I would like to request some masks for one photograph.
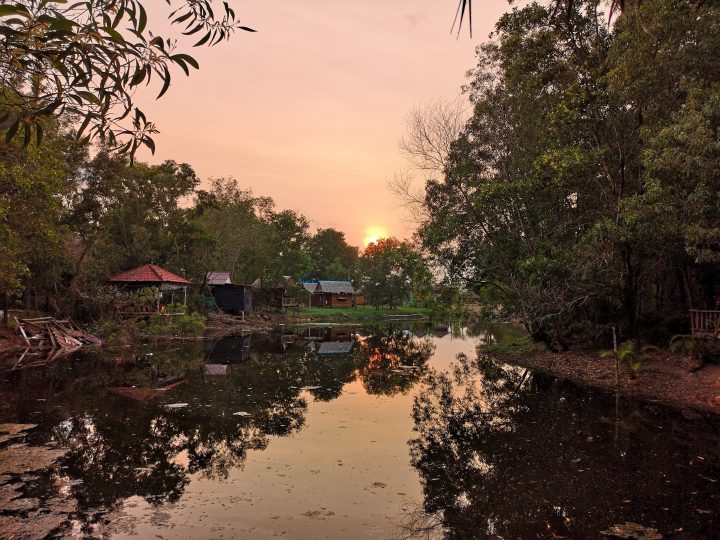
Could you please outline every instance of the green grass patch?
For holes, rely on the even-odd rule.
[[[430,315],[431,310],[423,307],[418,307],[402,306],[392,309],[384,307],[379,309],[369,306],[359,306],[355,308],[337,308],[305,307],[290,313],[301,317],[305,317],[320,321],[356,321],[379,320],[385,320],[389,317],[398,316],[418,315],[424,318]]]
[[[508,336],[500,339],[498,342],[486,345],[481,347],[481,352],[485,354],[501,354],[519,356],[524,356],[543,351],[542,345],[533,342],[529,336],[515,337]]]

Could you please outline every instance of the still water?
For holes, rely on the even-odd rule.
[[[510,330],[501,328],[438,332],[421,324],[378,327],[310,327],[210,341],[141,346],[133,349],[88,351],[41,366],[7,372],[0,378],[0,501],[0,538],[86,537],[121,538],[594,538],[614,525],[632,522],[655,529],[666,538],[720,538],[720,422],[705,418],[689,420],[672,410],[577,386],[478,355],[476,347]]]

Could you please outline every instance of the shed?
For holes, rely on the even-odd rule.
[[[251,287],[246,285],[226,284],[221,285],[216,285],[212,287],[212,296],[218,308],[225,312],[238,314],[252,309],[253,295]]]

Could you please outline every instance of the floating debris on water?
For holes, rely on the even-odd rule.
[[[165,407],[167,409],[178,409],[186,407],[190,404],[187,403],[174,403],[170,404],[166,404]]]

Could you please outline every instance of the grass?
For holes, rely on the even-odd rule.
[[[291,311],[290,314],[305,318],[309,318],[320,321],[356,321],[379,320],[387,319],[388,316],[409,315],[416,314],[427,318],[430,314],[430,308],[418,307],[402,306],[392,309],[385,307],[378,309],[368,305],[352,308],[337,308],[305,307],[295,311]]]
[[[530,338],[526,336],[520,337],[513,337],[509,336],[500,339],[497,343],[488,344],[482,347],[482,352],[486,354],[501,354],[517,356],[524,356],[543,351],[543,346],[532,342]]]

